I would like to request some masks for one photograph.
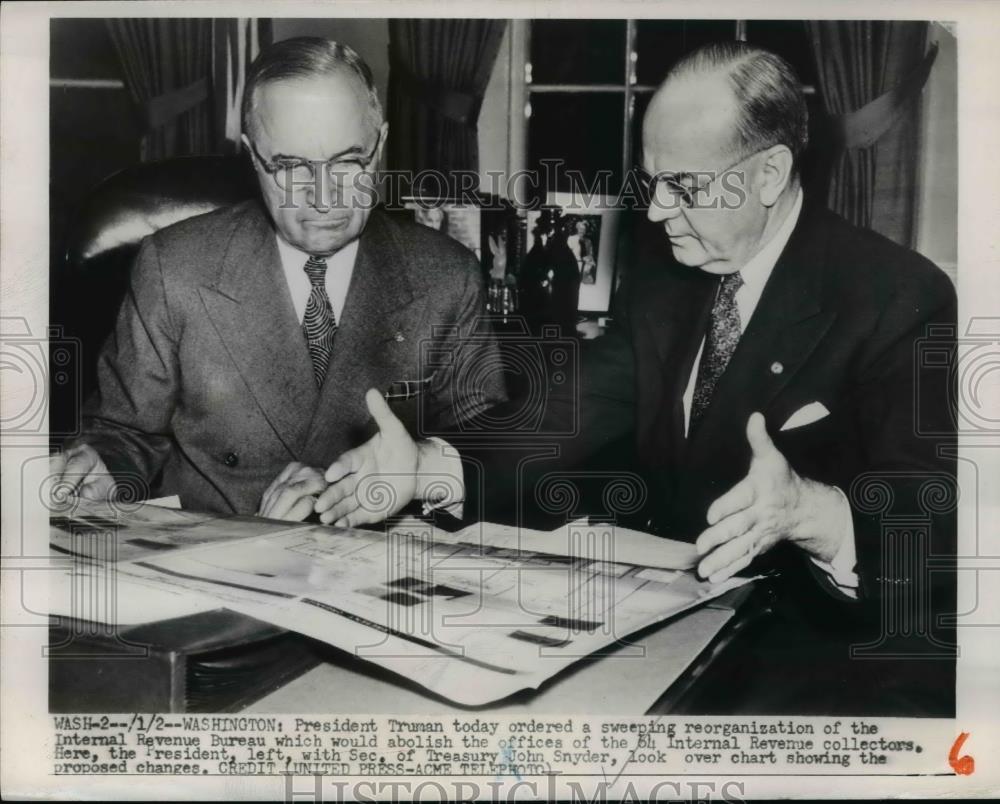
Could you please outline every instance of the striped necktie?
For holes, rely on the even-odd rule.
[[[327,267],[326,259],[311,255],[305,264],[304,268],[312,286],[302,325],[309,349],[316,381],[318,386],[322,386],[330,361],[334,338],[337,331],[337,324],[325,285],[325,278]]]
[[[716,386],[737,347],[741,334],[741,322],[735,295],[743,284],[739,271],[723,276],[711,313],[708,330],[698,370],[690,415],[689,432],[690,434],[708,409]]]

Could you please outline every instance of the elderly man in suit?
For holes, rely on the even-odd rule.
[[[696,542],[701,576],[717,582],[749,567],[778,567],[791,603],[721,687],[733,694],[717,696],[718,711],[854,711],[947,714],[954,703],[954,658],[942,616],[954,611],[954,573],[947,565],[955,550],[954,427],[947,373],[923,371],[918,351],[924,339],[944,333],[940,346],[952,347],[957,300],[949,279],[929,261],[871,232],[855,228],[803,195],[797,165],[807,142],[807,111],[798,80],[786,62],[770,52],[734,41],[707,46],[683,58],[652,98],[643,125],[643,161],[650,188],[648,219],[658,232],[618,293],[616,331],[589,346],[578,394],[548,393],[545,415],[551,423],[579,416],[579,435],[558,440],[559,458],[520,463],[516,452],[488,450],[465,449],[465,515],[499,518],[517,489],[531,491],[533,477],[577,463],[626,434],[634,444],[629,470],[642,472],[649,492],[640,527]],[[317,500],[326,518],[342,516],[358,504],[337,482]],[[913,523],[912,541],[886,529],[882,513]],[[928,505],[930,489],[939,489],[942,498]]]
[[[116,327],[99,358],[99,391],[86,407],[83,436],[53,461],[67,483],[84,496],[101,497],[128,478],[154,487],[154,494],[178,494],[185,508],[296,519],[311,513],[315,496],[326,487],[322,472],[340,453],[365,441],[381,426],[407,428],[417,437],[420,423],[440,429],[472,416],[505,397],[496,374],[476,386],[463,381],[454,364],[430,372],[421,357],[421,348],[456,349],[483,308],[482,274],[472,254],[445,236],[373,209],[371,173],[377,166],[388,132],[369,68],[350,47],[323,39],[303,38],[281,41],[262,53],[250,68],[243,101],[244,142],[259,178],[261,198],[185,221],[154,234],[142,244]],[[493,361],[496,346],[488,337],[469,342],[470,361]],[[387,404],[384,394],[400,384],[409,391]],[[383,465],[399,455],[383,454]]]

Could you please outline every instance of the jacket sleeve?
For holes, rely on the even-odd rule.
[[[951,282],[943,275],[923,293],[908,295],[895,310],[889,310],[873,341],[879,347],[859,372],[858,408],[866,452],[866,464],[847,490],[853,512],[861,593],[868,598],[877,597],[888,587],[923,583],[926,579],[915,574],[927,571],[929,555],[954,556],[956,536],[956,438],[954,374],[949,370],[954,364],[957,303]],[[909,518],[919,530],[921,522],[927,529],[925,548],[919,547],[916,529],[910,537],[887,527],[891,520]],[[910,553],[909,560],[900,551]]]
[[[930,634],[940,630],[932,621],[944,612],[954,613],[954,561],[957,537],[956,431],[953,369],[955,357],[956,303],[954,288],[942,272],[921,272],[917,265],[913,282],[902,288],[885,308],[855,366],[851,406],[856,425],[854,458],[819,480],[840,487],[848,497],[853,523],[859,588],[857,601],[834,593],[826,582],[819,585],[834,598],[843,598],[833,611],[851,612],[878,625],[881,640],[890,639],[893,630]],[[823,573],[808,560],[809,571],[818,576]]]
[[[465,517],[469,520],[510,521],[515,513],[531,518],[536,501],[533,496],[539,479],[549,472],[564,472],[579,468],[602,449],[633,431],[635,366],[627,322],[618,320],[613,331],[595,340],[520,335],[500,342],[513,368],[529,374],[521,393],[507,402],[484,412],[455,444],[461,451],[465,484]]]
[[[79,440],[94,447],[119,482],[138,481],[149,487],[154,481],[172,448],[171,425],[180,380],[176,350],[176,331],[168,307],[162,269],[154,242],[148,238],[142,244],[131,273],[129,287],[120,309],[116,325],[98,358],[98,389],[84,406],[82,434]]]

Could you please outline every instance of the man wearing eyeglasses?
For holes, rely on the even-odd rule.
[[[661,501],[646,513],[646,526],[695,539],[699,574],[712,581],[767,568],[780,572],[778,612],[724,679],[736,710],[947,715],[954,707],[954,631],[946,620],[955,613],[955,424],[951,417],[953,389],[947,375],[920,360],[921,345],[933,340],[944,354],[954,347],[956,304],[954,288],[944,273],[921,256],[843,220],[803,193],[799,170],[808,139],[808,112],[797,78],[784,59],[739,42],[705,47],[679,63],[650,102],[643,128],[643,166],[650,180],[648,220],[662,231],[622,298],[625,332],[635,356],[637,455]],[[677,266],[665,266],[664,237]],[[932,487],[943,495],[937,503],[927,497]]]
[[[303,38],[281,41],[262,53],[249,70],[243,101],[243,141],[259,180],[261,198],[185,221],[148,237],[141,248],[115,331],[99,358],[99,392],[85,409],[84,436],[53,461],[69,487],[83,496],[101,498],[127,479],[154,486],[153,494],[178,494],[185,508],[301,520],[312,512],[316,495],[327,487],[322,474],[338,455],[382,431],[407,430],[419,437],[421,424],[439,430],[471,417],[505,397],[497,371],[476,382],[460,376],[463,360],[482,365],[497,360],[495,343],[487,337],[465,340],[484,307],[481,271],[472,254],[446,236],[372,208],[375,197],[373,176],[386,140],[387,128],[369,68],[351,48],[323,39]],[[383,466],[416,461],[417,449],[394,452],[388,447],[378,454]],[[448,365],[429,367],[424,355],[432,350],[463,353]],[[424,493],[415,485],[403,489],[410,498]]]
[[[638,527],[696,543],[699,575],[712,581],[767,567],[781,571],[786,606],[722,685],[722,695],[699,703],[710,711],[947,714],[954,705],[954,658],[944,614],[954,613],[955,440],[948,373],[921,361],[921,346],[933,340],[945,355],[954,345],[956,299],[950,280],[927,260],[825,210],[822,199],[805,199],[797,170],[807,139],[807,110],[797,77],[785,60],[758,48],[734,42],[710,45],[682,59],[652,98],[643,125],[643,168],[649,180],[649,221],[656,229],[617,295],[616,332],[595,341],[585,359],[579,396],[548,395],[547,421],[579,421],[579,436],[559,440],[559,458],[521,462],[516,451],[464,451],[485,467],[485,483],[465,483],[465,515],[496,519],[513,506],[514,467],[524,467],[519,488],[531,494],[534,478],[578,463],[623,435],[635,444],[627,470],[642,472],[648,488]],[[316,503],[326,518],[342,516],[358,504],[335,483]]]

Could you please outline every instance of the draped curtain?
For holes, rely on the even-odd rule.
[[[904,245],[912,246],[915,235],[919,141],[919,94],[937,52],[925,53],[928,28],[927,22],[897,21],[816,21],[807,23],[825,108],[837,129],[839,153],[833,165],[828,202],[831,208],[855,224],[876,230]]]
[[[180,155],[235,151],[239,142],[239,106],[245,72],[256,53],[270,42],[270,22],[242,19],[179,19],[118,18],[107,20],[107,25],[121,64],[127,89],[139,112],[145,130],[140,147],[141,161],[152,161]]]
[[[237,153],[241,146],[241,105],[247,70],[259,52],[273,42],[273,27],[270,19],[243,18],[231,18],[214,20],[213,39],[214,127],[216,134],[216,150],[225,153]]]
[[[481,19],[394,19],[389,21],[390,74],[388,96],[388,116],[390,131],[388,146],[388,167],[393,170],[436,171],[478,170],[478,121],[480,108],[506,25],[506,21]]]
[[[206,153],[211,149],[212,121],[208,104],[211,55],[211,19],[168,19],[120,18],[107,20],[108,29],[122,65],[126,87],[141,114],[146,131],[141,144],[141,160],[148,161],[188,153]]]

